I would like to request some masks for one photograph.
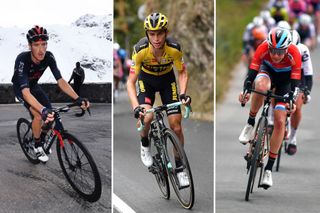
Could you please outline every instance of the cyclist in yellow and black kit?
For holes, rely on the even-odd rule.
[[[132,64],[127,82],[127,89],[128,93],[134,113],[134,117],[138,119],[142,116],[145,111],[153,106],[155,99],[155,93],[159,91],[163,105],[181,100],[185,104],[191,104],[191,97],[186,95],[188,76],[186,68],[183,61],[183,56],[180,45],[176,41],[171,38],[167,37],[168,31],[167,27],[168,23],[166,16],[160,13],[152,13],[145,19],[144,26],[146,33],[146,37],[142,38],[134,47],[132,59]],[[149,146],[148,133],[152,119],[152,114],[144,115],[145,128],[141,133],[141,159],[145,166],[150,167],[153,162]],[[181,111],[180,106],[167,111],[169,126],[177,135],[182,145],[184,144],[184,138],[181,126]],[[189,181],[187,176],[182,170],[177,176],[181,185],[189,185]],[[174,67],[178,73],[179,91],[175,80]],[[183,164],[176,158],[177,168]],[[138,95],[136,89],[136,84],[137,80],[139,89]]]

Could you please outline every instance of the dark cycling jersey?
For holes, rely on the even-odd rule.
[[[52,53],[48,51],[46,53],[44,59],[39,63],[41,64],[36,64],[32,61],[31,56],[31,51],[27,51],[29,52],[23,52],[18,55],[15,62],[14,70],[14,74],[12,78],[12,82],[15,88],[21,90],[24,88],[28,88],[32,89],[36,84],[37,86],[38,81],[43,74],[45,70],[49,67],[54,76],[56,80],[58,80],[62,77],[60,71],[57,66],[55,59]]]

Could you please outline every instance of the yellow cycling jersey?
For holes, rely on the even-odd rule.
[[[164,53],[159,62],[155,57],[152,52],[152,47],[146,36],[138,42],[134,47],[132,58],[132,64],[130,69],[130,73],[139,74],[141,70],[146,73],[157,76],[163,75],[170,72],[174,66],[178,72],[182,71],[186,68],[184,64],[180,45],[176,41],[171,38],[167,38],[165,44],[164,49]]]

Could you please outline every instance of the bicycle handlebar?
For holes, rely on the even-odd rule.
[[[75,116],[78,117],[82,117],[85,113],[85,111],[88,111],[89,115],[91,115],[90,108],[87,108],[87,110],[85,110],[80,107],[75,103],[70,103],[72,104],[68,104],[65,106],[60,107],[51,109],[55,112],[68,112],[71,108],[75,107],[79,107],[81,110],[81,112],[79,113],[75,113]]]
[[[290,107],[291,110],[298,96],[300,91],[298,87],[296,87],[294,92],[292,91],[290,91],[288,95],[280,96],[273,93],[272,94],[272,90],[268,90],[267,92],[262,92],[255,90],[251,88],[251,82],[247,82],[243,93],[241,106],[243,107],[246,105],[243,102],[247,93],[252,92],[262,95],[268,98],[280,99],[284,101],[285,103],[289,103]]]
[[[182,105],[184,104],[180,101],[181,102],[176,102],[169,104],[156,107],[146,110],[145,114],[156,112],[163,111],[172,108]],[[190,105],[184,105],[185,107],[185,112],[184,117],[185,119],[189,118],[190,112],[192,112],[191,107]],[[140,126],[137,129],[139,132],[143,130],[144,129],[144,125],[143,116],[142,119],[139,119]]]

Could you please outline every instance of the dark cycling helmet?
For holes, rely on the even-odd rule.
[[[145,18],[144,24],[144,28],[146,31],[149,30],[154,31],[159,30],[163,30],[161,29],[167,30],[168,20],[166,16],[161,13],[153,13],[151,14]]]
[[[29,30],[26,36],[29,43],[32,43],[40,40],[45,41],[46,41],[49,39],[46,28],[40,27],[36,25],[36,26]]]
[[[276,27],[270,31],[268,35],[267,40],[269,47],[277,49],[286,49],[290,45],[292,40],[291,38],[291,34],[289,30],[282,28]]]

